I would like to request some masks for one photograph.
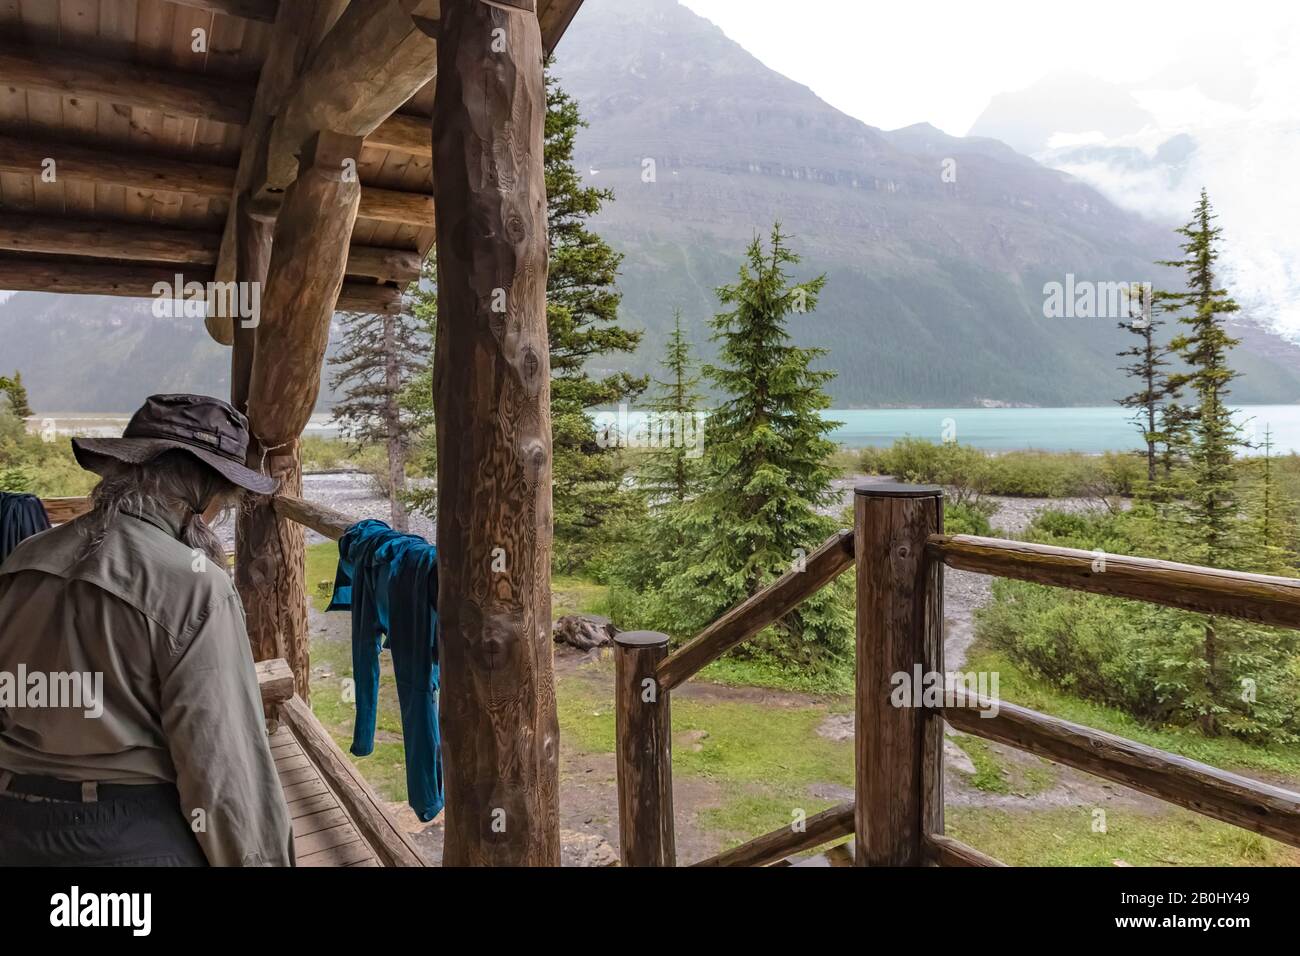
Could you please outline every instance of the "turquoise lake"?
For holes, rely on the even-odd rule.
[[[1133,449],[1141,445],[1141,437],[1131,421],[1131,412],[1118,406],[1101,407],[1037,408],[881,409],[831,410],[826,417],[844,423],[828,436],[837,443],[849,447],[890,445],[897,437],[909,436],[937,441],[945,439],[945,431],[958,442],[989,450],[1037,449],[1058,451],[1071,450],[1089,453]],[[1246,437],[1256,442],[1262,440],[1266,426],[1271,429],[1275,453],[1300,452],[1300,405],[1240,406],[1234,417],[1244,427]]]

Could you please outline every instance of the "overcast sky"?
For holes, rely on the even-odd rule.
[[[682,0],[685,6],[706,17],[770,67],[806,85],[831,104],[873,126],[889,130],[925,120],[953,135],[964,135],[993,94],[1021,89],[1055,69],[1081,69],[1117,83],[1147,78],[1175,60],[1230,48],[1231,56],[1272,61],[1300,42],[1300,4],[1293,0],[1090,0],[1085,4],[1046,0],[907,0],[889,3],[863,0]]]

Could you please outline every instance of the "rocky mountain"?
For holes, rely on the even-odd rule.
[[[1127,345],[1112,318],[1043,318],[1044,283],[1055,281],[1177,281],[1151,264],[1177,252],[1169,227],[1124,210],[1081,180],[1035,161],[993,137],[951,137],[924,123],[891,132],[873,128],[832,108],[807,88],[769,69],[711,24],[673,0],[600,0],[586,5],[565,37],[555,67],[564,87],[578,99],[589,126],[578,139],[578,160],[588,182],[613,189],[616,197],[597,220],[597,230],[626,255],[620,282],[626,323],[647,330],[642,349],[625,363],[635,371],[651,371],[659,360],[675,307],[682,308],[693,342],[709,357],[707,320],[718,307],[712,290],[735,277],[746,243],[779,220],[805,258],[803,274],[830,276],[818,310],[792,323],[797,341],[830,349],[824,364],[839,373],[831,389],[837,405],[1106,404],[1125,390],[1113,353]],[[167,379],[187,388],[223,392],[228,360],[196,325],[152,319],[147,310],[121,300],[17,295],[0,305],[0,371],[21,368],[35,404],[42,408],[126,410]],[[1300,362],[1270,334],[1253,331],[1236,364],[1245,372],[1233,393],[1239,401],[1300,401]]]

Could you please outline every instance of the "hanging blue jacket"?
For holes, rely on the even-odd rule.
[[[356,710],[352,754],[363,757],[373,752],[376,725],[381,647],[387,647],[392,653],[401,717],[409,804],[422,822],[432,820],[444,805],[438,712],[439,671],[436,628],[437,574],[436,548],[421,537],[395,531],[381,521],[366,519],[350,527],[339,542],[339,562],[334,591],[328,610],[352,610],[352,651]]]
[[[0,492],[0,564],[22,540],[51,527],[43,504],[37,496],[29,494]]]

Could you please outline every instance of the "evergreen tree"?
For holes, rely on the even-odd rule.
[[[1246,541],[1250,554],[1242,569],[1289,576],[1295,574],[1295,556],[1293,548],[1295,540],[1295,504],[1281,483],[1270,428],[1266,426],[1263,440],[1258,446],[1262,454],[1251,463],[1251,472],[1244,497],[1247,525]]]
[[[343,391],[332,412],[344,435],[361,448],[373,444],[385,448],[386,471],[376,476],[390,503],[391,527],[404,531],[409,527],[405,501],[407,457],[417,425],[401,406],[401,398],[409,382],[426,368],[429,343],[421,323],[407,309],[401,314],[353,314],[345,318],[341,347],[328,363],[337,369],[330,382],[330,388]]]
[[[678,510],[675,525],[684,543],[674,560],[665,564],[661,597],[673,633],[692,633],[793,567],[835,530],[836,520],[819,512],[836,503],[828,457],[835,448],[825,435],[838,425],[819,414],[831,404],[824,387],[835,373],[811,368],[825,350],[792,346],[787,329],[788,316],[814,310],[826,276],[794,285],[786,269],[800,262],[777,223],[767,249],[757,237],[749,247],[737,283],[716,290],[724,310],[713,319],[719,364],[704,367],[704,375],[725,398],[707,419],[704,480],[701,491]],[[851,614],[843,587],[827,587],[788,615],[748,652],[816,668],[846,657],[851,644]]]
[[[1163,348],[1157,343],[1156,332],[1164,323],[1154,317],[1149,293],[1137,305],[1137,314],[1128,322],[1120,322],[1119,327],[1138,337],[1138,342],[1117,354],[1118,357],[1132,359],[1131,363],[1121,367],[1122,371],[1139,382],[1139,390],[1117,400],[1120,406],[1136,410],[1134,420],[1142,432],[1146,450],[1148,484],[1154,487],[1157,477],[1157,449],[1163,437],[1160,431],[1160,405],[1167,396],[1169,387],[1165,376],[1161,369],[1168,366]]]
[[[1192,220],[1176,231],[1187,240],[1181,244],[1184,258],[1161,263],[1185,269],[1188,283],[1186,291],[1162,293],[1161,299],[1184,313],[1178,320],[1187,329],[1169,344],[1183,360],[1188,370],[1170,378],[1175,387],[1187,387],[1197,400],[1187,425],[1191,439],[1189,454],[1191,470],[1186,509],[1196,548],[1196,561],[1215,567],[1230,567],[1236,555],[1238,506],[1236,498],[1235,450],[1242,445],[1239,427],[1233,421],[1226,402],[1230,382],[1237,376],[1227,363],[1230,350],[1239,342],[1226,333],[1221,317],[1238,311],[1239,307],[1216,283],[1217,242],[1221,234],[1207,194],[1203,189]]]
[[[1171,379],[1177,388],[1185,385],[1197,400],[1189,419],[1189,471],[1181,505],[1189,561],[1223,569],[1237,567],[1242,558],[1240,506],[1236,494],[1235,450],[1244,443],[1225,400],[1235,373],[1228,364],[1228,353],[1238,342],[1224,330],[1222,318],[1240,308],[1216,281],[1217,245],[1221,232],[1204,188],[1190,223],[1181,228],[1183,258],[1162,263],[1184,269],[1188,278],[1186,291],[1162,293],[1161,299],[1183,313],[1178,319],[1186,329],[1169,344],[1183,359],[1187,370]],[[1236,663],[1248,658],[1249,629],[1210,617],[1205,622],[1201,646],[1204,686],[1191,698],[1199,709],[1202,728],[1211,734],[1219,732],[1222,716],[1230,711],[1224,700],[1233,690],[1230,682]]]
[[[545,176],[548,202],[549,270],[547,288],[547,316],[550,347],[553,448],[553,499],[557,568],[571,569],[581,563],[630,503],[623,491],[624,465],[616,447],[599,442],[589,409],[631,401],[645,389],[648,379],[619,372],[595,378],[586,367],[590,359],[635,351],[642,334],[617,324],[621,295],[614,286],[622,257],[588,227],[587,221],[614,197],[611,191],[583,185],[573,163],[576,132],[585,126],[576,103],[546,71]]]
[[[413,437],[409,459],[418,473],[432,478],[436,476],[437,450],[434,419],[433,380],[434,349],[430,346],[424,355],[422,369],[410,379],[399,397],[399,404],[409,421]],[[435,248],[422,264],[420,280],[409,287],[407,293],[407,309],[429,344],[436,340],[437,316],[437,261]],[[431,480],[411,487],[405,493],[405,502],[408,508],[436,519],[437,499],[436,483]]]
[[[680,310],[677,309],[663,364],[665,379],[654,380],[655,392],[647,403],[649,446],[643,453],[636,475],[637,486],[646,496],[652,511],[682,504],[694,496],[700,484],[703,425],[701,418],[702,398],[698,390],[700,379],[694,371],[690,344],[683,333]]]
[[[31,417],[34,413],[29,403],[27,392],[23,383],[21,373],[16,371],[12,379],[0,375],[0,391],[7,396],[10,409],[14,415],[20,419]]]

